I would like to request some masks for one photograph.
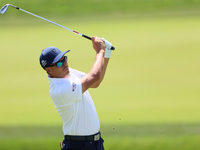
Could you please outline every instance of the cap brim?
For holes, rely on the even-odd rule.
[[[66,53],[70,51],[71,50],[67,50],[67,51],[62,52],[55,57],[52,63],[53,64],[59,61]]]

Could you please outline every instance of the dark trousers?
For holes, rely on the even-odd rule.
[[[103,142],[105,141],[101,138],[97,141],[78,141],[66,140],[64,139],[61,145],[61,150],[104,150]]]

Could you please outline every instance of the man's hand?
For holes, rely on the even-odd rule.
[[[104,58],[110,58],[111,57],[112,49],[111,51],[112,44],[108,41],[103,38],[100,38],[104,41],[105,45],[105,51]]]
[[[102,50],[105,51],[105,44],[103,40],[97,37],[94,37],[93,35],[92,39],[93,47],[96,52],[97,53],[98,53]]]

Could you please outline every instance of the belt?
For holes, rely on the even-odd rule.
[[[69,135],[65,135],[65,140],[81,141],[98,141],[100,139],[101,135],[101,134],[99,131],[97,134],[88,136],[79,136]]]

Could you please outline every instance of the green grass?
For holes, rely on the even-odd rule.
[[[192,150],[200,148],[199,140],[199,114],[200,69],[199,70],[200,25],[199,16],[189,17],[178,17],[131,19],[118,19],[110,20],[105,18],[103,20],[95,20],[88,22],[83,20],[72,22],[62,22],[68,27],[90,36],[95,35],[103,37],[112,42],[116,49],[112,54],[105,79],[99,88],[90,90],[96,106],[101,124],[101,128],[102,134],[105,140],[105,147],[109,150],[126,149],[151,150],[161,149],[164,150],[178,149],[183,150]],[[38,23],[27,26],[20,26],[14,25],[4,26],[0,26],[0,42],[1,48],[0,65],[0,115],[0,150],[13,149],[19,150],[24,149],[59,149],[59,143],[62,139],[61,120],[51,100],[49,93],[48,81],[45,73],[39,65],[39,56],[42,49],[50,45],[56,46],[63,51],[71,48],[71,52],[68,54],[69,62],[69,66],[88,73],[93,63],[95,54],[92,49],[91,42],[76,35],[47,23],[36,25]],[[17,25],[21,20],[16,20]]]
[[[170,149],[191,150],[200,148],[199,140],[200,128],[199,124],[189,124],[191,125],[183,124],[177,124],[159,125],[147,124],[145,125],[121,125],[123,126],[118,125],[114,127],[109,125],[103,125],[101,130],[103,137],[105,141],[104,144],[107,149],[113,149],[120,150],[122,149],[127,150],[133,148],[133,147],[138,150],[158,150],[163,149],[165,150]],[[1,127],[0,129],[1,133],[0,138],[0,149],[8,150],[13,148],[22,150],[23,149],[29,150],[40,149],[59,149],[59,142],[62,141],[62,137],[61,126],[50,126],[52,127],[46,126],[41,127],[37,126],[27,127],[20,126],[22,127]]]

